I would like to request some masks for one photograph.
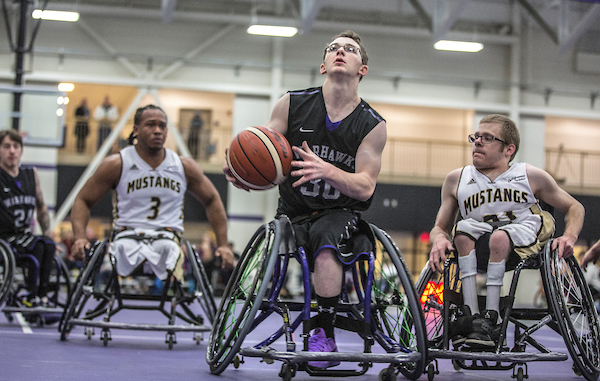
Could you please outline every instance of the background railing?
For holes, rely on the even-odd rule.
[[[546,170],[556,178],[560,185],[583,188],[590,190],[596,188],[600,188],[600,152],[572,150],[560,147],[558,148],[546,148]]]
[[[381,180],[394,182],[399,181],[406,183],[440,185],[445,177],[450,171],[471,163],[471,144],[444,140],[389,137],[382,156]],[[589,194],[600,194],[600,152],[567,149],[559,148],[545,148],[545,169],[555,177],[558,183],[571,191],[575,188]],[[231,140],[231,128],[227,127],[207,129],[203,138],[208,137],[208,141],[201,144],[203,149],[208,150],[198,160],[213,165],[219,170],[224,161],[224,153]],[[74,143],[68,145],[60,151],[64,154],[75,152]],[[88,156],[94,151],[95,139],[88,139]],[[188,130],[180,130],[185,141],[187,141]],[[87,163],[87,159],[82,157],[82,163]]]

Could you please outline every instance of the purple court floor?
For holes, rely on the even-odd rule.
[[[42,327],[32,326],[17,317],[10,322],[0,313],[0,380],[22,381],[41,380],[84,380],[89,381],[126,380],[130,381],[141,380],[213,380],[217,381],[234,380],[254,381],[279,380],[280,361],[270,365],[255,358],[245,358],[238,370],[231,365],[219,376],[212,375],[205,360],[208,332],[204,334],[204,340],[198,345],[193,339],[192,333],[182,332],[177,334],[177,342],[171,351],[165,343],[165,334],[161,332],[145,331],[112,330],[112,339],[105,348],[98,329],[90,341],[85,335],[83,327],[75,327],[66,341],[62,342],[56,324]],[[571,372],[572,360],[559,362],[532,362],[528,364],[529,381],[552,381],[585,380]],[[455,371],[450,360],[439,360],[440,373],[435,376],[434,380],[442,381],[453,380],[511,380],[512,371]],[[553,351],[566,352],[565,345],[561,338],[548,328],[543,328],[534,336]],[[336,333],[339,350],[361,351],[362,344],[353,333]],[[151,312],[123,311],[126,320],[134,320],[144,313],[144,322],[164,323],[162,317]],[[273,326],[267,321],[245,340],[244,346],[249,346],[257,342],[258,337],[264,338]],[[385,364],[376,364],[365,375],[349,378],[358,381],[376,381]],[[309,376],[306,372],[298,372],[295,381],[323,379]],[[339,366],[355,369],[356,364],[343,364]],[[427,375],[422,375],[419,380],[427,380]],[[405,379],[399,374],[398,380]]]

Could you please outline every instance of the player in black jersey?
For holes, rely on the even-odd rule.
[[[43,197],[36,168],[20,166],[23,148],[21,135],[15,130],[1,130],[0,135],[0,185],[2,189],[0,193],[2,204],[0,208],[0,238],[6,241],[13,246],[18,254],[30,254],[35,257],[39,265],[39,284],[37,275],[38,269],[27,261],[30,266],[26,281],[29,293],[23,303],[28,306],[47,303],[46,294],[48,290],[48,283],[50,272],[56,249],[54,241],[50,237],[48,212]],[[43,236],[37,236],[32,233],[32,223],[34,212],[37,212],[37,217]]]
[[[319,72],[326,76],[322,87],[288,92],[275,105],[270,119],[266,125],[284,134],[292,146],[295,155],[292,174],[279,188],[280,193],[278,213],[288,215],[293,222],[297,244],[305,248],[310,258],[314,274],[313,281],[319,309],[318,328],[314,330],[309,342],[309,351],[329,352],[337,351],[334,336],[333,322],[342,285],[343,265],[352,263],[357,255],[340,250],[357,229],[358,212],[367,209],[371,202],[381,165],[381,158],[387,135],[385,120],[358,95],[358,83],[368,71],[368,56],[359,36],[350,30],[337,35],[325,48]],[[238,188],[245,189],[225,167],[224,171],[228,180]],[[315,361],[308,364],[324,368],[339,364],[339,362]]]

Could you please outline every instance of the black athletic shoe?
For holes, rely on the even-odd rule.
[[[491,310],[485,310],[482,314],[474,319],[472,323],[473,332],[466,337],[465,344],[476,349],[487,350],[494,349],[499,338],[500,334],[500,326],[497,324],[498,320],[498,312]]]
[[[449,336],[454,346],[457,347],[463,344],[466,340],[469,334],[473,333],[472,322],[479,315],[472,315],[469,307],[465,305],[450,309]]]

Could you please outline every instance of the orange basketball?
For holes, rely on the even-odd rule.
[[[226,157],[228,166],[232,173],[239,181],[250,189],[263,190],[271,188],[283,182],[291,172],[292,152],[290,144],[282,134],[270,128],[258,126],[247,128],[234,137],[229,148],[228,154]]]

